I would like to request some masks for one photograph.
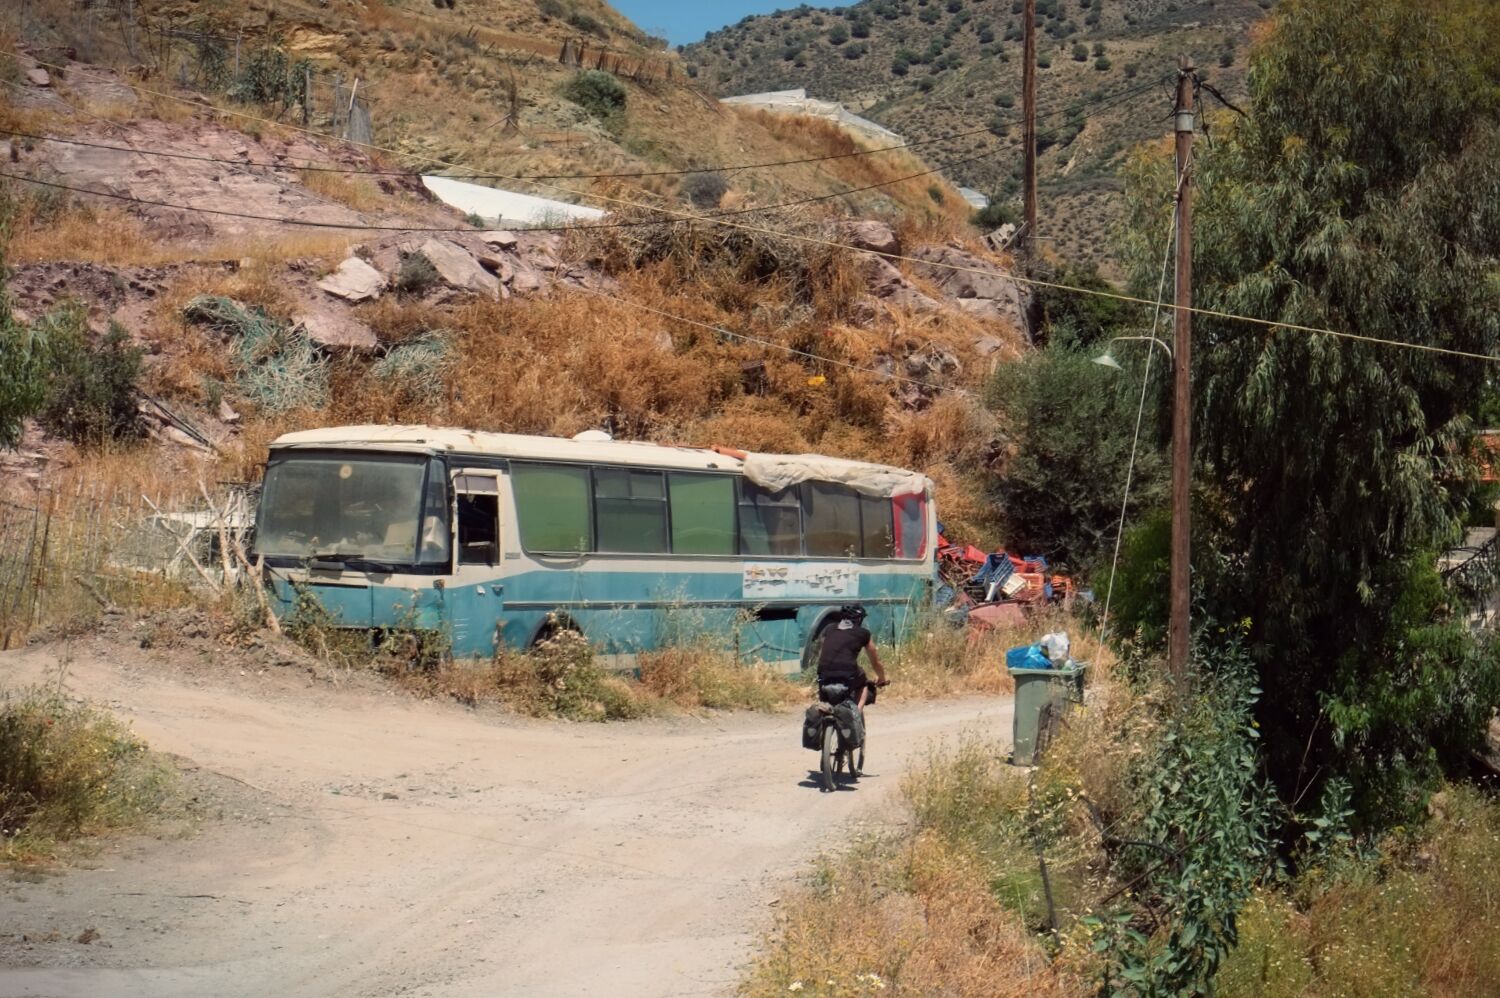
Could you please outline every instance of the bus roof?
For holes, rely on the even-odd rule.
[[[764,455],[735,452],[643,442],[565,438],[498,433],[419,425],[356,425],[287,433],[271,442],[271,449],[321,449],[395,451],[502,457],[512,459],[631,465],[692,470],[722,470],[743,471],[753,480],[759,480],[756,464],[771,466],[805,466],[808,473],[797,476],[851,480],[875,475],[886,481],[926,479],[910,471],[877,464],[813,455]]]

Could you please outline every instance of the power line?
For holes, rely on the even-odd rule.
[[[983,134],[993,134],[993,129],[987,126],[955,133],[948,136],[853,152],[757,163],[727,164],[698,168],[656,171],[579,174],[529,174],[507,175],[484,173],[441,174],[444,178],[461,180],[616,179],[688,175],[712,172],[733,172],[823,162],[913,148]],[[377,169],[309,163],[305,164],[256,163],[211,156],[162,150],[143,150],[72,138],[10,130],[6,133],[19,138],[111,151],[129,152],[179,160],[271,169],[335,173],[343,175],[403,177],[412,176],[414,171]],[[1155,86],[1156,80],[1143,85],[1043,113],[1037,117],[1053,117],[1063,113],[1071,114],[1125,97],[1133,97]],[[1063,129],[1056,129],[1046,134],[1057,134]],[[1094,114],[1082,114],[1085,119]],[[1110,103],[1109,110],[1118,104]]]
[[[1235,314],[1213,309],[1164,303],[1162,307],[1223,320],[1242,322],[1271,329],[1303,332],[1494,363],[1500,361],[1500,357],[1423,344],[1372,337],[1329,329]],[[585,198],[678,216],[673,221],[702,221],[816,245],[861,252],[859,247],[828,239],[727,220],[723,217],[698,216],[668,208],[655,208],[625,199],[582,191],[538,181],[531,181],[538,186]],[[1156,306],[1155,301],[1118,292],[1110,292],[1032,278],[996,270],[955,264],[944,261],[930,261],[905,255],[884,254],[885,258],[951,271],[1003,277],[1019,284],[1147,306]],[[322,138],[393,155],[402,155],[394,150],[279,122],[231,109],[210,106],[206,109],[261,123],[283,127]],[[175,95],[149,89],[127,81],[121,81],[138,92],[179,102],[201,109],[206,106]],[[340,226],[325,222],[326,227],[357,230],[361,227]],[[658,223],[631,223],[612,223],[609,227]],[[425,157],[417,157],[445,166],[450,165]],[[49,68],[66,69],[52,64],[38,62]],[[522,180],[522,178],[497,176],[496,179]],[[547,227],[537,227],[538,231],[556,231]]]
[[[282,225],[355,231],[380,231],[438,233],[474,233],[474,226],[425,227],[421,226],[325,222],[281,216],[273,216],[165,202],[112,192],[77,187],[56,182],[0,172],[0,177],[79,194],[106,198],[146,206],[274,223]],[[927,176],[988,156],[987,152],[942,166],[864,186],[768,205],[750,207],[705,215],[684,215],[677,217],[549,226],[529,226],[523,231],[570,231],[666,225],[697,221],[708,221],[823,202],[905,182]],[[147,155],[155,155],[150,150],[122,150]],[[637,205],[648,210],[663,211],[667,209]],[[252,167],[261,164],[234,163],[239,166]]]
[[[940,173],[992,155],[986,151],[966,158],[893,179],[770,205],[756,206],[702,215],[679,213],[677,218],[550,226],[529,226],[528,231],[571,231],[587,229],[626,228],[700,220],[714,220],[823,202],[898,184]],[[431,227],[334,223],[206,208],[140,198],[106,191],[100,191],[0,172],[2,177],[76,193],[113,199],[148,206],[295,226],[353,231],[388,231],[442,233],[466,233],[474,231],[472,227]],[[242,168],[295,169],[271,164],[258,164],[220,158],[116,146],[12,131],[7,134],[142,155],[210,162]],[[1094,115],[1124,104],[1142,91],[1137,90],[1129,94],[1122,94],[1110,105],[1096,109]],[[638,208],[661,212],[669,209],[624,202]],[[601,198],[605,196],[560,189],[578,196]],[[1055,129],[1045,134],[1058,135],[1063,129]],[[412,176],[402,171],[399,176]],[[500,177],[513,180],[524,178]]]
[[[71,192],[155,207],[294,226],[354,231],[385,231],[439,233],[473,233],[473,227],[433,227],[336,223],[208,208],[140,198],[108,191],[101,191],[0,172],[0,177]],[[908,175],[859,187],[779,203],[700,215],[679,214],[678,218],[637,220],[552,226],[530,226],[526,231],[571,231],[591,229],[626,228],[704,220],[709,221],[824,202],[929,176],[990,156],[986,150],[973,156]],[[108,145],[10,131],[9,134],[41,140],[77,144],[139,155],[204,161],[243,168],[292,169],[271,164],[246,163],[242,161]],[[1095,110],[1095,115],[1129,101],[1123,96],[1112,105]],[[624,202],[638,208],[660,212],[671,210]],[[570,190],[567,192],[586,197],[604,197]],[[1060,129],[1045,134],[1059,134]]]

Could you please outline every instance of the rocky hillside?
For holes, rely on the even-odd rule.
[[[722,106],[687,76],[677,55],[642,33],[600,0],[142,0],[131,4],[79,5],[67,0],[33,0],[13,23],[16,40],[47,62],[69,59],[128,72],[136,80],[189,88],[211,103],[252,94],[279,120],[339,131],[353,95],[369,108],[372,142],[393,151],[395,165],[425,172],[475,171],[520,179],[494,183],[545,197],[594,203],[603,195],[626,201],[728,208],[828,195],[924,170],[914,156],[837,160],[687,179],[673,170],[812,158],[854,147],[847,136],[820,123],[775,121]],[[927,192],[929,180],[872,189],[837,202],[852,212],[920,209],[939,214]]]
[[[70,367],[12,452],[0,452],[0,495],[24,500],[60,486],[170,496],[206,480],[253,480],[269,439],[291,429],[356,422],[423,422],[564,436],[600,426],[621,437],[788,452],[815,451],[922,468],[942,484],[945,521],[977,537],[988,514],[980,496],[985,468],[1004,445],[975,398],[991,366],[1024,351],[1021,293],[1005,275],[1006,262],[921,212],[855,221],[827,202],[755,229],[661,224],[650,211],[622,210],[603,228],[569,232],[485,231],[430,198],[416,176],[387,170],[361,148],[280,126],[246,123],[191,89],[164,80],[136,78],[64,53],[23,46],[0,59],[14,98],[0,109],[2,172],[19,179],[0,182],[0,250],[13,319],[71,347]],[[69,400],[87,390],[108,419],[84,421]]]
[[[1020,185],[1021,3],[1017,0],[865,0],[833,11],[807,7],[747,18],[681,51],[689,73],[720,96],[803,86],[814,96],[838,100],[923,145],[921,154],[964,184],[1003,198],[1015,198]],[[1231,96],[1243,90],[1248,33],[1273,0],[1038,0],[1039,179],[1043,195],[1042,234],[1063,257],[1102,262],[1116,201],[1118,168],[1130,146],[1164,132],[1172,102],[1169,88],[1151,83],[1175,69],[1178,54],[1188,54],[1220,90]]]

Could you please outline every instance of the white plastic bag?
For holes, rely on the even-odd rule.
[[[1065,630],[1044,635],[1038,642],[1043,652],[1055,668],[1060,668],[1066,666],[1069,660],[1070,650],[1070,640]]]

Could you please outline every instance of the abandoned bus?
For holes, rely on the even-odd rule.
[[[859,601],[870,611],[867,625],[880,640],[898,637],[930,591],[936,527],[931,481],[912,471],[811,455],[783,456],[616,441],[597,431],[566,439],[415,426],[351,426],[287,434],[271,443],[254,544],[267,569],[280,613],[289,612],[300,591],[314,596],[341,626],[446,632],[457,657],[491,655],[500,644],[523,649],[560,627],[578,630],[604,654],[624,657],[702,632],[732,643],[739,656],[794,671],[802,667],[813,640],[839,605]]]

